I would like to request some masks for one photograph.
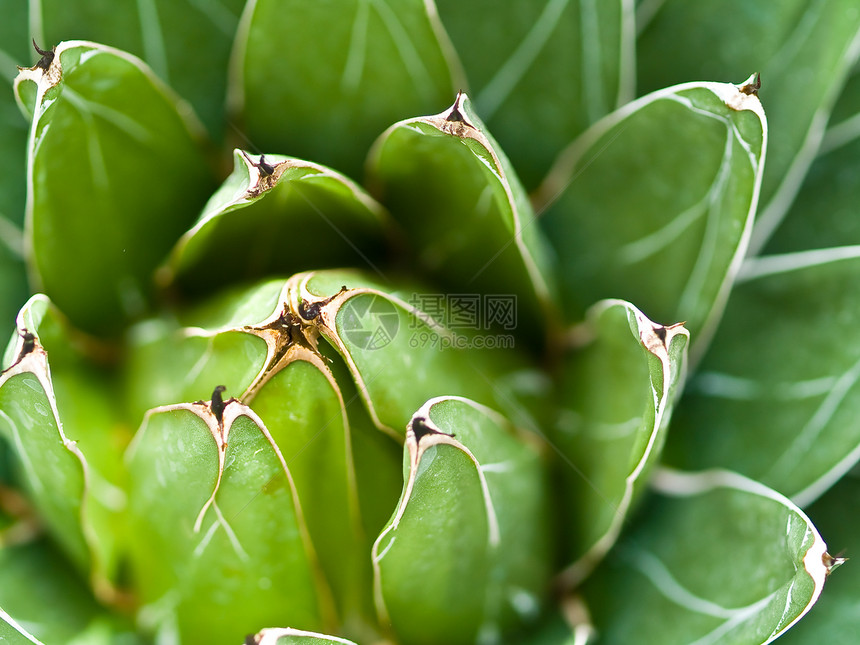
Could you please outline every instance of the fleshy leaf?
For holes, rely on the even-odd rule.
[[[392,518],[373,546],[376,602],[383,625],[390,625],[401,641],[416,645],[446,643],[501,643],[507,635],[536,618],[549,578],[552,550],[550,542],[547,481],[537,451],[517,437],[509,423],[489,409],[457,396],[429,400],[412,418],[406,436],[403,495]]]
[[[143,605],[139,620],[148,627],[197,642],[237,642],[262,624],[295,623],[321,629],[330,619],[330,600],[317,566],[290,474],[282,456],[257,414],[234,400],[223,401],[216,390],[211,402],[165,406],[149,412],[126,458],[131,476],[130,507],[132,530],[130,541],[132,570]]]
[[[860,247],[840,247],[748,260],[730,300],[723,324],[690,384],[675,417],[666,450],[668,463],[688,469],[716,466],[732,468],[782,492],[801,506],[807,506],[860,460],[860,429],[855,421],[860,407],[860,335],[853,312],[859,305],[856,285],[860,275]]]
[[[561,147],[598,119],[633,98],[635,74],[635,40],[632,0],[559,0],[483,1],[436,0],[440,15],[469,75],[470,91],[477,109],[513,160],[525,184],[533,189],[544,176]]]
[[[187,118],[188,108],[176,100],[140,60],[117,50],[92,43],[73,41],[60,44],[34,67],[21,71],[15,85],[20,98],[26,88],[37,89],[37,106],[28,142],[29,168],[26,234],[31,272],[42,289],[73,322],[89,331],[116,332],[121,323],[145,312],[152,292],[151,274],[175,240],[190,225],[212,188],[213,176]]]
[[[342,638],[290,628],[267,628],[245,640],[246,645],[357,645],[351,641]]]
[[[299,311],[301,306],[312,311],[319,333],[343,356],[376,427],[400,438],[414,411],[430,398],[445,395],[464,396],[499,409],[520,426],[535,429],[544,402],[545,384],[521,354],[513,351],[513,336],[482,335],[469,328],[453,330],[433,318],[445,311],[428,312],[422,307],[435,296],[415,289],[411,292],[386,288],[358,273],[339,271],[321,271],[293,276],[291,290],[292,310]],[[444,311],[446,300],[437,294],[435,299]]]
[[[568,358],[561,387],[560,418],[554,444],[562,452],[563,520],[569,540],[565,547],[569,566],[563,574],[569,583],[581,581],[605,555],[615,542],[655,464],[659,461],[669,422],[684,380],[689,333],[680,325],[664,326],[654,323],[635,307],[623,301],[602,301],[591,309],[586,323],[573,333],[586,337],[584,346]]]
[[[28,302],[18,315],[18,327],[4,357],[6,368],[0,375],[0,431],[13,450],[19,478],[51,533],[77,567],[88,574],[98,594],[105,596],[110,593],[109,580],[113,575],[117,534],[119,527],[117,513],[124,507],[125,495],[120,486],[121,474],[118,453],[122,445],[122,435],[116,433],[116,417],[111,404],[107,377],[76,355],[63,321],[44,296],[36,295]],[[45,348],[46,344],[51,350],[51,359]]]
[[[746,248],[757,201],[767,137],[766,120],[756,93],[755,77],[740,86],[716,83],[691,83],[665,89],[637,100],[595,124],[567,149],[542,187],[540,202],[555,200],[544,217],[545,228],[560,257],[562,296],[570,318],[577,320],[591,303],[604,298],[621,298],[635,303],[657,320],[684,320],[699,348],[703,348],[717,320]]]
[[[244,152],[236,150],[234,154],[234,171],[208,203],[196,225],[183,235],[175,247],[161,277],[165,282],[177,277],[179,282],[198,291],[210,291],[213,285],[247,280],[273,274],[290,274],[300,270],[346,265],[372,268],[384,250],[389,227],[385,210],[353,182],[336,172],[317,164],[276,155],[265,155],[254,161]]]
[[[551,256],[537,226],[529,200],[507,159],[474,112],[467,95],[460,93],[451,108],[437,115],[409,119],[393,125],[376,142],[369,158],[369,186],[405,230],[418,263],[443,282],[448,291],[516,296],[516,323],[523,337],[540,337],[557,322]]]
[[[857,41],[860,17],[854,0],[836,0],[771,2],[761,6],[744,0],[719,0],[708,2],[689,2],[685,0],[665,0],[637,41],[638,78],[640,90],[650,91],[672,84],[697,79],[729,79],[752,70],[760,71],[763,85],[761,93],[773,132],[778,133],[769,143],[759,211],[750,250],[758,252],[784,216],[816,154],[830,111],[860,51]]]
[[[857,610],[860,605],[860,589],[857,584],[856,573],[852,571],[857,562],[848,562],[851,569],[839,570],[828,578],[825,592],[807,616],[780,640],[780,645],[803,645],[814,642],[825,642],[829,645],[853,645],[860,630],[860,615]],[[839,555],[847,555],[851,561],[860,553],[860,472],[855,471],[845,477],[829,492],[807,510],[811,518]]]
[[[40,0],[39,5],[32,5],[31,13],[37,13],[32,22],[39,31],[33,34],[39,43],[55,43],[72,36],[119,48],[143,59],[164,82],[169,84],[191,103],[214,137],[220,140],[225,126],[224,104],[228,60],[244,0],[220,0],[216,3],[203,3],[192,0],[150,0],[119,8],[105,1],[81,0]]]
[[[253,0],[247,3],[234,54],[230,96],[234,110],[238,112],[248,137],[258,147],[317,161],[354,177],[360,176],[365,153],[376,136],[392,123],[415,114],[429,113],[434,107],[444,103],[456,91],[443,33],[431,4],[422,0],[401,0],[395,3],[359,2],[348,0],[312,4],[298,0]]]
[[[210,319],[208,303],[196,312],[186,312],[181,317],[187,328],[150,320],[133,329],[128,376],[128,399],[133,410],[164,404],[173,395],[189,400],[206,396],[220,382],[258,413],[288,466],[320,564],[332,590],[342,621],[352,633],[362,633],[374,612],[368,590],[371,577],[368,555],[371,541],[389,518],[400,488],[401,448],[390,437],[381,435],[368,418],[349,372],[331,347],[317,347],[312,324],[305,335],[297,312],[292,312],[284,302],[288,298],[284,281],[265,283],[215,300],[222,309],[219,321]],[[354,442],[361,462],[357,468],[353,452]],[[208,327],[214,321],[223,325]]]
[[[602,644],[613,644],[722,643],[769,643],[802,617],[817,600],[828,572],[826,546],[809,519],[787,499],[763,485],[725,470],[690,473],[660,470],[654,480],[657,495],[643,511],[641,518],[585,585],[584,593]]]

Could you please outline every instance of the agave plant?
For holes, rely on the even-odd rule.
[[[0,372],[0,643],[487,645],[669,644],[855,642],[859,588],[850,569],[828,576],[860,542],[860,425],[859,242],[856,167],[860,160],[860,14],[855,1],[485,0],[143,2],[109,9],[84,0],[46,0],[3,5],[0,206],[0,315],[12,331]]]

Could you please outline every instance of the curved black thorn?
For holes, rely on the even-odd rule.
[[[223,423],[223,414],[226,404],[223,399],[222,394],[226,391],[226,387],[223,385],[219,385],[214,388],[211,399],[211,404],[210,409],[215,416],[219,424]]]
[[[43,50],[39,47],[34,39],[32,39],[32,43],[37,53],[41,56],[40,60],[36,63],[36,67],[47,71],[54,59],[55,55],[55,48],[48,50]]]
[[[431,426],[427,418],[423,417],[414,417],[410,424],[411,429],[415,437],[416,443],[420,444],[421,440],[426,436],[431,435],[442,435],[452,437],[455,435],[442,432],[434,427]]]

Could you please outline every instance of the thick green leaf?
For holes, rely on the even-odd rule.
[[[375,537],[389,517],[400,488],[401,447],[377,431],[368,418],[348,371],[331,348],[317,352],[312,324],[304,337],[297,313],[284,306],[290,300],[282,280],[242,291],[240,297],[217,298],[223,308],[219,322],[227,325],[208,328],[210,305],[182,317],[186,327],[155,320],[135,327],[129,364],[129,403],[135,411],[166,403],[173,396],[191,400],[208,397],[216,385],[227,384],[227,390],[254,407],[291,470],[296,491],[303,508],[310,537],[335,598],[341,619],[350,633],[366,633],[373,606],[367,591],[370,587],[370,535]],[[360,464],[353,458],[353,442]]]
[[[471,328],[455,329],[438,321],[451,322],[443,296],[382,286],[358,273],[342,271],[322,271],[293,276],[291,289],[292,309],[299,312],[299,302],[318,311],[315,321],[321,335],[335,347],[348,366],[375,424],[395,437],[401,437],[415,410],[431,397],[450,395],[464,396],[500,410],[521,427],[537,429],[540,424],[536,420],[545,410],[546,383],[519,353],[514,352],[513,336],[482,334]],[[429,310],[428,303],[439,308]]]
[[[184,235],[175,246],[161,277],[166,282],[176,277],[180,283],[198,291],[210,292],[213,286],[275,274],[290,274],[300,270],[347,265],[374,268],[385,248],[386,236],[390,231],[385,210],[349,179],[321,165],[276,155],[265,155],[257,161],[237,149],[234,153],[234,171],[208,203],[196,225]]]
[[[89,590],[68,562],[45,540],[10,546],[0,546],[0,643],[26,644],[43,642],[47,645],[61,643],[95,645],[109,645],[113,644],[136,645],[142,642],[133,632],[129,623],[118,616],[112,615],[97,603]]]
[[[677,412],[666,450],[669,463],[691,469],[713,466],[729,467],[767,484],[805,506],[832,485],[860,459],[860,429],[855,421],[860,407],[860,333],[854,313],[858,306],[857,283],[860,278],[860,247],[843,247],[768,257],[746,262],[742,280],[733,292],[724,321]]]
[[[544,217],[549,237],[559,253],[564,304],[570,317],[576,321],[595,300],[612,297],[634,302],[655,319],[685,321],[699,347],[703,347],[721,312],[723,304],[745,250],[757,200],[767,136],[765,117],[755,93],[754,78],[744,84],[694,83],[668,88],[639,99],[595,124],[566,151],[541,189],[542,200],[555,200]]]
[[[337,383],[322,359],[309,351],[296,349],[288,351],[282,368],[272,375],[251,399],[254,409],[265,422],[291,473],[313,545],[337,601],[341,620],[353,634],[363,622],[371,622],[372,604],[369,594],[371,576],[370,563],[367,557],[371,542],[363,533],[352,450],[352,433],[345,403]],[[385,462],[376,462],[376,468],[384,470]]]
[[[440,15],[468,72],[470,88],[477,109],[511,156],[525,184],[532,189],[538,184],[563,146],[596,120],[630,100],[633,96],[635,76],[635,39],[632,0],[524,0],[500,2],[493,0],[436,0]]]
[[[190,102],[215,138],[220,139],[225,128],[225,100],[228,60],[244,0],[219,0],[215,2],[200,2],[196,0],[147,0],[119,7],[108,0],[40,0],[37,6],[31,3],[34,23],[38,25],[39,32],[32,34],[43,47],[72,38],[90,40],[119,48],[143,59],[164,82],[168,83]]]
[[[561,417],[553,443],[562,453],[563,520],[568,538],[565,556],[570,564],[564,574],[568,581],[579,581],[585,577],[614,544],[654,465],[659,461],[669,422],[684,380],[689,333],[679,324],[668,327],[653,323],[640,311],[624,301],[603,301],[592,307],[585,325],[574,332],[585,337],[585,345],[567,359],[561,390]]]
[[[196,138],[189,129],[188,112],[138,59],[119,51],[91,43],[72,41],[61,44],[33,68],[22,70],[15,84],[20,100],[26,105],[26,93],[37,89],[37,106],[29,141],[29,177],[26,233],[32,271],[37,283],[76,324],[88,330],[114,332],[121,323],[144,312],[152,291],[151,273],[180,234],[190,225],[212,188],[212,175]]]
[[[319,629],[330,621],[330,601],[316,562],[293,483],[281,453],[257,414],[233,399],[223,403],[214,396],[211,403],[178,404],[155,409],[148,414],[127,456],[131,479],[130,512],[133,529],[130,540],[132,572],[143,604],[139,621],[163,635],[173,634],[188,642],[236,642],[266,624],[293,623]]]
[[[416,645],[446,643],[505,643],[506,636],[537,617],[549,578],[552,557],[547,482],[537,451],[517,437],[509,423],[491,410],[459,396],[432,399],[414,415],[407,430],[402,497],[388,526],[383,530],[373,547],[376,601],[383,624],[390,624],[400,641]]]
[[[860,630],[860,588],[857,583],[856,562],[852,562],[849,568],[836,572],[828,579],[825,592],[807,616],[780,641],[780,645],[802,645],[815,642],[825,642],[829,645],[853,645]],[[808,509],[809,515],[835,549],[853,559],[860,551],[860,472],[855,471],[842,479],[831,491]]]
[[[357,645],[351,641],[333,636],[289,628],[267,628],[255,635],[246,639],[246,645]]]
[[[370,187],[404,229],[418,264],[443,283],[449,291],[516,297],[515,324],[523,337],[539,338],[557,322],[551,258],[547,244],[540,235],[530,203],[507,159],[474,112],[467,96],[461,93],[451,108],[437,115],[408,119],[389,128],[375,144],[368,163]]]
[[[120,528],[118,514],[124,507],[125,495],[120,485],[122,477],[120,458],[124,434],[117,428],[107,376],[77,357],[64,322],[43,295],[32,298],[18,316],[18,327],[7,350],[3,365],[7,367],[0,375],[0,431],[13,449],[18,477],[51,533],[79,569],[91,575],[92,581],[99,595],[108,595],[116,561],[116,539]],[[50,360],[46,348],[51,350]]]
[[[771,139],[762,190],[762,202],[751,246],[754,252],[761,249],[788,209],[817,150],[830,112],[849,71],[860,53],[860,15],[854,0],[788,0],[781,2],[752,3],[745,0],[714,0],[707,2],[689,2],[685,0],[666,0],[638,40],[639,90],[649,91],[684,81],[707,79],[726,80],[759,71],[763,82],[761,94],[775,136]]]
[[[825,544],[806,516],[785,498],[763,485],[727,471],[709,471],[692,474],[661,470],[654,481],[658,494],[644,511],[640,521],[588,581],[584,593],[602,644],[674,645],[705,644],[759,645],[770,642],[807,612],[821,592],[828,569]]]
[[[355,177],[360,176],[364,155],[375,137],[393,122],[417,114],[427,114],[446,102],[456,90],[443,34],[431,4],[422,0],[400,0],[392,4],[377,0],[336,0],[323,3],[295,0],[251,0],[246,6],[234,54],[230,96],[234,109],[240,114],[247,136],[257,147],[317,161]]]

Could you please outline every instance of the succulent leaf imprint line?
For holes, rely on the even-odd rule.
[[[372,4],[385,25],[413,83],[413,87],[420,96],[429,100],[433,85],[430,74],[423,62],[421,56],[413,44],[408,32],[395,12],[385,0],[362,0]]]
[[[82,104],[77,99],[74,92],[69,92],[66,87],[63,94],[67,96],[69,105],[76,109],[87,133],[87,153],[91,174],[95,187],[102,191],[107,191],[109,187],[108,173],[107,168],[98,134],[92,114],[83,109]]]
[[[89,100],[73,89],[66,86],[63,90],[63,96],[69,99],[82,116],[90,118],[95,115],[141,144],[146,144],[152,141],[152,134],[141,124],[130,116],[101,103]],[[89,120],[88,125],[93,128],[94,122]]]
[[[834,262],[856,259],[860,258],[860,245],[851,245],[847,246],[834,247],[759,257],[752,257],[745,260],[738,275],[738,282],[745,282],[768,276],[802,270]]]
[[[804,512],[788,498],[760,483],[730,471],[715,469],[693,473],[687,473],[660,466],[656,471],[651,483],[654,490],[669,497],[693,497],[721,488],[751,494],[767,499],[784,507],[790,514],[787,531],[791,528],[791,514],[805,523],[807,528],[801,544],[809,545],[803,559],[804,571],[814,583],[814,589],[809,600],[796,617],[787,624],[778,624],[766,642],[770,642],[800,620],[816,602],[822,591],[826,577],[831,569],[841,563],[828,556],[825,543]],[[717,642],[720,637],[736,625],[725,624],[698,641],[696,645],[709,645]],[[779,593],[778,589],[764,599],[754,604],[756,605],[770,601]],[[789,584],[788,595],[797,583],[797,574]]]
[[[365,53],[369,13],[369,0],[360,0],[357,5],[355,17],[353,21],[344,69],[341,80],[341,90],[345,93],[354,93],[360,85],[365,61]]]
[[[764,385],[760,380],[714,371],[699,371],[688,385],[688,391],[703,396],[736,401],[754,401],[762,397],[766,397],[782,401],[815,398],[828,394],[836,384],[838,377],[824,377],[792,382],[787,381]]]
[[[697,310],[709,276],[709,270],[713,263],[719,247],[719,234],[721,226],[721,204],[725,192],[724,188],[729,179],[733,154],[733,138],[729,128],[724,154],[716,178],[708,192],[709,204],[705,221],[705,228],[699,252],[688,279],[683,289],[677,305],[677,312],[692,312]],[[711,307],[711,311],[717,305],[716,301]]]
[[[841,84],[837,82],[830,85],[826,96],[819,104],[812,116],[807,132],[791,163],[784,172],[781,181],[772,192],[768,201],[759,212],[749,247],[749,255],[753,256],[759,254],[784,218],[796,196],[811,164],[819,152],[821,144],[825,138],[832,109],[841,89]],[[839,71],[839,78],[843,80],[860,55],[860,31],[859,29],[841,57],[843,67]]]
[[[494,75],[476,95],[476,102],[479,106],[484,119],[489,120],[510,95],[515,87],[525,75],[555,30],[563,13],[569,4],[569,0],[548,0],[541,13],[530,30],[509,57],[498,69]]]
[[[595,0],[580,0],[580,33],[583,58],[582,91],[589,123],[593,123],[608,111],[608,107],[603,85],[601,69],[602,60],[600,42],[599,15]]]
[[[773,477],[775,473],[784,472],[793,470],[800,457],[808,452],[810,448],[818,439],[838,411],[848,394],[860,379],[860,359],[842,374],[838,378],[833,388],[827,395],[801,430],[794,438],[780,457],[762,477],[766,481]]]
[[[147,63],[164,81],[169,83],[169,67],[164,37],[159,18],[155,0],[136,0],[136,6],[141,28],[141,37]]]
[[[643,574],[664,597],[676,604],[696,613],[729,620],[746,619],[753,616],[775,596],[777,592],[773,592],[766,597],[746,606],[735,608],[727,608],[705,598],[700,597],[685,587],[676,579],[663,561],[657,556],[651,552],[640,548],[630,548],[622,551],[622,558]]]

